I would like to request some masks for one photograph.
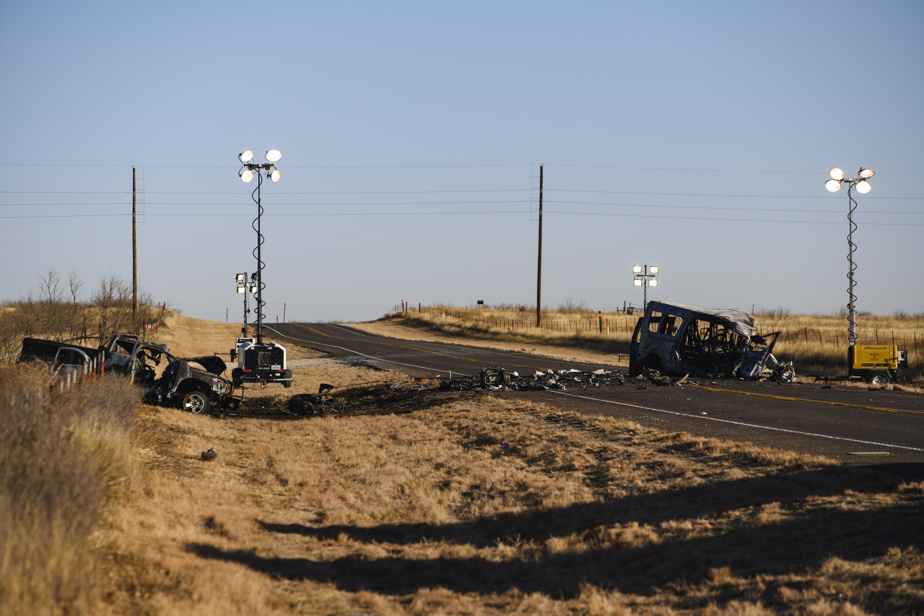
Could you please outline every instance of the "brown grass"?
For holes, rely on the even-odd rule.
[[[294,390],[273,386],[249,392],[246,408],[262,413],[221,418],[188,414],[175,409],[142,406],[135,423],[134,474],[108,473],[97,464],[91,472],[128,491],[109,500],[95,538],[106,558],[85,563],[86,598],[45,613],[184,614],[629,614],[912,613],[924,611],[924,558],[921,549],[924,484],[788,452],[644,428],[632,423],[568,413],[500,394],[419,397],[414,410],[395,406],[394,413],[297,418],[280,411],[287,396],[328,381],[355,395],[393,379],[392,375],[333,364],[324,359],[301,356]],[[192,355],[230,345],[226,329],[214,327],[214,339],[187,343]],[[411,398],[428,383],[403,378],[397,391]],[[179,316],[172,327],[171,347],[179,346],[185,318]],[[202,461],[200,454],[211,447],[220,455],[214,462]],[[193,322],[197,335],[207,329]]]
[[[29,367],[0,367],[0,614],[78,614],[94,612],[102,591],[99,581],[99,521],[108,514],[110,506],[123,496],[133,472],[132,427],[138,395],[127,381],[113,379],[91,384],[65,397],[53,398],[48,389],[49,377],[45,371]]]
[[[469,344],[509,350],[524,350],[574,361],[606,362],[612,365],[627,366],[631,335],[640,314],[613,313],[585,311],[543,311],[542,328],[537,330],[535,312],[491,308],[475,309],[441,307],[392,313],[375,322],[351,324],[368,332],[414,339],[434,339],[438,336]],[[773,353],[780,361],[794,361],[797,374],[835,377],[847,374],[847,316],[791,315],[783,311],[755,315],[761,333],[782,331]],[[904,373],[905,382],[924,385],[924,316],[884,316],[862,315],[858,318],[858,344],[895,344],[908,351],[909,364]],[[611,327],[608,331],[599,332],[600,318]]]
[[[121,515],[109,545],[119,573],[110,597],[115,612],[328,613],[591,613],[678,612],[693,609],[707,613],[886,612],[924,605],[923,560],[914,535],[924,499],[924,485],[839,467],[823,459],[646,429],[631,423],[582,416],[493,397],[470,401],[460,400],[410,414],[293,419],[211,418],[149,408],[142,413],[144,441],[140,454],[148,470]],[[198,453],[212,446],[220,455],[216,462],[201,462]]]

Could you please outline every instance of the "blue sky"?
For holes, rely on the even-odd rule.
[[[702,306],[833,314],[847,303],[847,194],[824,191],[829,167],[839,166],[852,178],[861,166],[876,170],[871,193],[857,197],[857,309],[879,314],[924,313],[924,50],[924,4],[916,1],[852,2],[280,2],[265,4],[229,2],[38,2],[0,4],[0,253],[4,301],[34,293],[48,268],[79,275],[89,292],[102,276],[132,277],[131,211],[132,167],[138,175],[138,277],[145,292],[192,317],[239,320],[242,306],[233,275],[255,270],[252,188],[237,177],[239,151],[281,149],[281,181],[262,190],[266,320],[360,320],[377,318],[397,304],[535,304],[540,164],[543,168],[543,306],[578,300],[595,309],[612,309],[643,300],[630,272],[633,264],[658,264],[662,275],[648,297]]]

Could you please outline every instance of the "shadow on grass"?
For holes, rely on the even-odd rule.
[[[578,504],[563,508],[528,512],[452,524],[400,524],[371,527],[339,526],[311,527],[299,524],[260,523],[267,531],[333,540],[344,534],[353,540],[375,544],[411,545],[426,540],[484,548],[506,543],[535,542],[540,556],[498,562],[479,557],[423,559],[392,557],[374,559],[352,556],[321,562],[306,558],[266,558],[247,551],[224,550],[204,543],[189,544],[188,550],[202,557],[240,563],[260,572],[289,579],[335,583],[341,589],[353,591],[364,589],[398,596],[424,588],[443,587],[459,592],[500,593],[513,589],[569,598],[577,596],[583,582],[632,594],[652,594],[670,583],[700,583],[713,568],[728,567],[738,576],[775,575],[817,567],[831,555],[852,561],[882,556],[890,546],[924,548],[924,498],[911,499],[907,505],[866,511],[830,508],[810,510],[760,524],[753,520],[718,535],[670,539],[637,547],[599,543],[593,535],[616,525],[654,525],[671,520],[708,519],[732,514],[737,510],[781,501],[794,509],[811,497],[836,496],[848,488],[856,493],[885,491],[896,486],[888,477],[877,473],[822,470],[724,482],[600,503]],[[546,539],[587,532],[584,552],[546,553],[541,547]]]

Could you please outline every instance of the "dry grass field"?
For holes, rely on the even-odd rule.
[[[131,409],[134,430],[105,465],[69,464],[69,474],[39,473],[33,480],[61,490],[83,471],[96,479],[103,496],[90,509],[97,524],[75,528],[72,548],[54,547],[29,555],[29,539],[49,529],[42,517],[23,532],[22,522],[60,498],[52,496],[16,511],[13,470],[49,457],[34,453],[49,446],[11,428],[0,432],[4,491],[0,495],[0,613],[73,614],[754,614],[887,614],[924,612],[924,482],[874,470],[842,467],[829,460],[645,428],[628,422],[583,416],[492,394],[448,393],[425,395],[431,383],[380,372],[343,366],[306,352],[290,355],[298,385],[291,390],[275,386],[252,390],[241,413],[217,418],[143,404]],[[229,350],[238,327],[173,316],[157,336],[181,357]],[[355,412],[323,417],[294,416],[284,411],[286,399],[294,393],[316,391],[320,382],[334,383]],[[126,439],[97,429],[90,438],[66,427],[49,431],[80,457]],[[44,566],[69,593],[18,591]],[[363,402],[368,391],[388,385],[396,404],[374,408]],[[15,415],[16,400],[2,397],[4,420]],[[210,448],[219,454],[212,462],[200,458]],[[26,533],[13,549],[7,543],[16,533]],[[53,514],[68,523],[68,509]]]
[[[541,327],[537,328],[535,311],[500,308],[421,307],[391,313],[381,320],[357,325],[367,331],[416,339],[439,336],[475,344],[510,350],[533,350],[565,359],[606,358],[606,363],[627,366],[631,335],[641,313],[601,312],[574,309],[543,311]],[[780,332],[773,354],[783,361],[794,361],[797,375],[839,376],[847,374],[847,317],[838,315],[793,315],[783,311],[754,314],[760,333]],[[924,316],[887,316],[859,315],[858,320],[858,344],[895,344],[908,352],[909,364],[904,373],[906,382],[924,386]]]

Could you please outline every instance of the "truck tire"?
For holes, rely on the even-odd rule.
[[[890,380],[888,373],[884,371],[871,371],[868,377],[868,383],[873,386],[880,387],[885,386],[889,384]]]
[[[193,390],[184,395],[181,402],[181,408],[186,411],[199,414],[207,412],[211,406],[207,395],[203,392],[197,390]]]

